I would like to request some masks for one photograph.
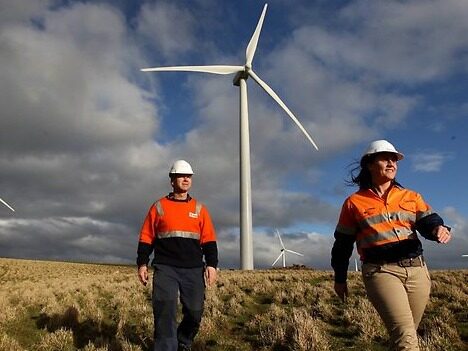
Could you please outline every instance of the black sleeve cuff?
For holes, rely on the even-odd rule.
[[[331,265],[334,270],[335,274],[335,282],[340,283],[345,283],[347,279],[347,273],[349,264],[349,260],[352,254],[355,238],[352,236],[346,235],[335,231],[334,235],[335,241],[331,253]]]
[[[217,268],[218,262],[218,254],[217,245],[216,241],[211,241],[201,245],[202,250],[205,258],[206,265],[212,267]]]
[[[437,213],[433,213],[431,214],[420,219],[420,220],[416,222],[415,226],[417,231],[425,238],[429,240],[436,241],[437,239],[433,234],[432,232],[436,227],[440,225],[444,225],[444,221]]]
[[[143,265],[148,265],[149,261],[149,257],[151,254],[153,250],[153,246],[149,244],[143,242],[139,242],[137,252],[137,266],[139,267]]]
[[[346,283],[347,279],[347,277],[348,267],[344,267],[339,269],[335,268],[335,274],[334,281],[337,283]]]

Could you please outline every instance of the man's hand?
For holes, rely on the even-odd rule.
[[[347,283],[336,283],[335,281],[334,288],[334,289],[339,298],[344,302],[346,302],[346,299],[348,295],[348,290]]]
[[[207,266],[205,270],[204,275],[205,281],[208,286],[212,285],[216,280],[217,278],[217,273],[216,268],[209,266]]]
[[[145,265],[143,265],[138,268],[138,276],[141,283],[145,286],[147,285],[148,281],[148,267]]]
[[[442,225],[438,225],[433,231],[433,234],[436,238],[438,243],[442,243],[445,244],[449,242],[451,238],[450,229]]]

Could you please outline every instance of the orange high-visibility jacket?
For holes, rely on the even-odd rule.
[[[201,203],[190,197],[185,201],[174,200],[168,196],[156,201],[150,208],[143,224],[140,234],[139,242],[144,246],[154,248],[154,259],[153,263],[160,263],[183,267],[194,267],[203,265],[202,256],[204,255],[208,265],[216,267],[217,263],[217,257],[216,236],[214,227],[207,209]]]
[[[390,190],[386,199],[382,199],[369,189],[363,189],[353,194],[345,200],[342,209],[336,229],[337,232],[354,237],[356,242],[357,249],[363,261],[365,260],[365,249],[406,240],[418,240],[415,228],[415,222],[433,213],[430,207],[423,199],[421,195],[413,191],[394,185]]]

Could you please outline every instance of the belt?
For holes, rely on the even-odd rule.
[[[368,263],[382,265],[386,264],[389,265],[396,265],[402,267],[421,267],[425,265],[425,260],[423,255],[421,255],[414,258],[407,258],[401,259],[397,261],[390,261],[378,260],[367,261],[367,260],[363,263]]]

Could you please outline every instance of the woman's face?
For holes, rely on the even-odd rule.
[[[371,174],[373,184],[374,183],[381,184],[395,179],[398,167],[397,164],[398,159],[397,154],[389,152],[383,152],[376,155],[373,162],[368,165],[368,168]]]

